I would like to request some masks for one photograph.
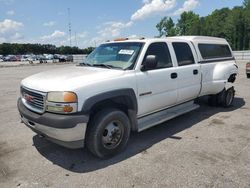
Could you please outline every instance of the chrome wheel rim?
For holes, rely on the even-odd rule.
[[[116,121],[116,120],[109,123],[108,123],[103,132],[102,137],[102,142],[104,147],[108,149],[113,149],[117,147],[120,143],[122,139],[124,130],[123,129],[122,123],[120,121]]]

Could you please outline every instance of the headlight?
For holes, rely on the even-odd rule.
[[[77,112],[77,96],[75,93],[71,92],[49,92],[47,96],[46,106],[46,110],[50,112],[66,114],[67,113],[72,113]]]
[[[77,102],[77,95],[75,93],[71,92],[49,92],[47,97],[47,101],[52,102],[71,103]]]

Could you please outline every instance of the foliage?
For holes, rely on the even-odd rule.
[[[199,15],[195,14],[195,13],[191,11],[189,12],[183,12],[180,17],[176,26],[177,26],[177,30],[179,35],[198,35],[200,33],[199,28]]]
[[[210,15],[204,17],[200,17],[200,16],[191,11],[182,13],[176,24],[173,22],[171,23],[172,19],[169,17],[165,17],[160,20],[156,27],[159,32],[159,36],[187,35],[197,35],[208,36],[221,37],[226,39],[230,44],[234,50],[245,50],[250,49],[250,0],[244,0],[242,6],[237,6],[231,9],[227,8],[221,8],[223,9],[213,11]]]
[[[159,37],[166,36],[175,36],[176,34],[175,25],[171,17],[167,18],[169,17],[165,17],[163,18],[162,18],[160,22],[156,25],[157,30],[158,28],[159,33]]]
[[[11,54],[12,55],[31,54],[87,54],[91,53],[94,49],[95,48],[91,47],[85,49],[81,49],[77,47],[73,47],[65,46],[56,47],[55,45],[47,44],[23,44],[11,43],[13,44],[7,43],[2,43],[4,44],[0,44],[0,54],[3,55],[7,55]]]

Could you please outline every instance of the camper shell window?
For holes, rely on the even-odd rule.
[[[232,57],[232,54],[230,49],[228,45],[224,44],[198,44],[198,47],[200,52],[203,59],[210,59],[221,58],[225,58]]]

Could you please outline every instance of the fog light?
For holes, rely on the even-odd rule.
[[[64,114],[74,113],[77,112],[77,103],[60,103],[46,102],[46,110],[49,112]]]
[[[59,113],[65,110],[64,109],[63,107],[53,106],[47,106],[47,110],[51,112],[59,112]]]

